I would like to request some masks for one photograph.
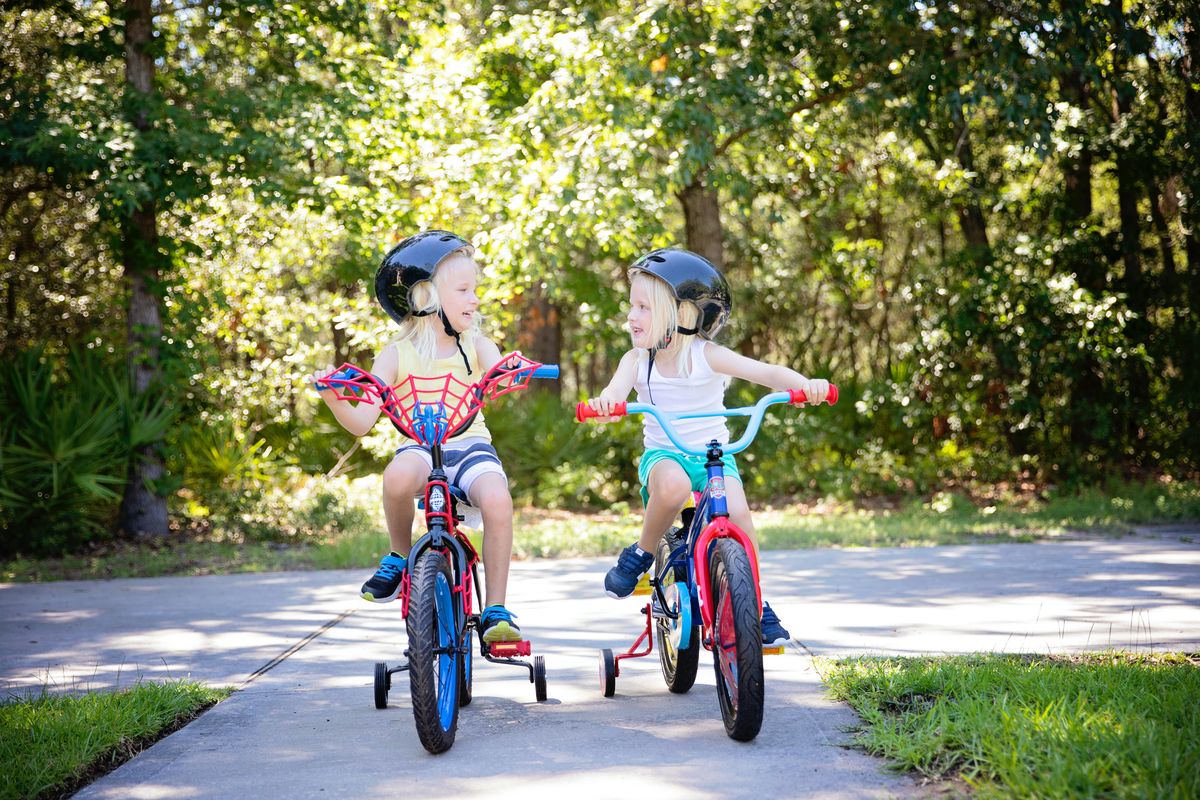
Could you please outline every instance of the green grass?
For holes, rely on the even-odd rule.
[[[230,690],[210,689],[188,680],[160,684],[142,683],[126,691],[68,695],[42,695],[27,699],[14,699],[0,705],[0,799],[63,796],[123,763],[152,742],[184,724],[212,704],[230,695]]]
[[[869,752],[891,759],[896,767],[932,778],[962,778],[977,797],[1094,798],[1195,798],[1200,792],[1200,662],[1181,654],[1152,655],[1106,653],[1066,657],[993,655],[932,658],[860,658],[818,662],[833,697],[851,703],[865,722],[856,742]]]
[[[838,546],[913,546],[998,541],[1026,541],[1083,532],[1116,535],[1129,533],[1134,525],[1200,519],[1200,484],[1173,483],[1120,484],[1043,498],[1011,495],[973,500],[960,493],[941,493],[928,500],[911,500],[893,509],[866,509],[834,504],[768,510],[754,515],[764,549],[789,549]]]
[[[1142,484],[1121,484],[1043,499],[1029,494],[970,498],[960,493],[941,493],[930,499],[911,499],[884,507],[866,507],[828,502],[757,509],[754,516],[763,549],[863,546],[918,546],[998,541],[1025,541],[1080,532],[1120,535],[1136,524],[1200,519],[1200,484],[1155,482]],[[366,480],[339,504],[340,512],[321,518],[317,535],[296,534],[303,527],[291,518],[279,524],[288,530],[271,541],[241,540],[220,531],[205,537],[174,537],[160,547],[119,543],[89,554],[56,559],[19,559],[0,562],[0,581],[31,581],[345,568],[364,569],[375,566],[387,543],[375,485]],[[602,514],[529,509],[518,511],[514,521],[514,558],[613,555],[637,537],[641,522],[640,512],[621,502]]]

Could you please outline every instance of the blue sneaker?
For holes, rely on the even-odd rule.
[[[622,551],[615,566],[607,572],[604,582],[606,593],[611,597],[618,599],[630,596],[636,587],[641,576],[649,570],[653,563],[654,557],[652,553],[646,552],[639,556],[637,552],[639,546],[635,543]]]
[[[484,608],[480,618],[480,623],[483,641],[489,644],[500,642],[514,642],[523,640],[519,627],[513,620],[515,616],[502,605],[491,605]]]
[[[779,618],[765,601],[762,610],[761,626],[763,646],[780,646],[786,644],[791,638],[789,632],[783,627]]]
[[[368,601],[380,603],[390,602],[396,599],[400,593],[403,573],[406,567],[406,558],[397,554],[393,551],[382,558],[379,567],[373,576],[364,583],[360,591],[362,598]]]

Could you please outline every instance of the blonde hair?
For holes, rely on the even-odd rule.
[[[411,289],[411,306],[413,310],[430,312],[422,316],[409,315],[401,324],[396,341],[409,341],[421,362],[431,362],[437,358],[437,334],[444,330],[441,315],[439,288],[445,285],[445,272],[440,269],[448,260],[460,255],[469,260],[478,274],[478,266],[473,258],[473,248],[461,248],[445,256],[435,268],[431,279],[418,282]],[[480,332],[482,316],[476,312],[471,328],[461,334],[467,343]]]
[[[653,341],[660,343],[668,339],[668,344],[660,349],[659,353],[674,358],[677,372],[680,377],[689,377],[692,368],[691,345],[697,335],[679,333],[677,327],[696,328],[700,314],[698,307],[690,301],[679,301],[665,281],[643,270],[637,269],[630,271],[631,285],[638,280],[646,281],[650,302],[650,330]]]

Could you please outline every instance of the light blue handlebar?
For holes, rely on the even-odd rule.
[[[790,402],[791,398],[789,392],[776,392],[764,396],[753,406],[725,410],[720,412],[703,412],[666,414],[652,404],[636,403],[627,403],[626,414],[638,413],[649,414],[657,419],[667,436],[682,452],[693,455],[703,456],[707,454],[707,443],[698,450],[682,442],[671,421],[675,420],[741,416],[750,418],[747,428],[739,439],[726,445],[722,448],[725,454],[735,454],[747,448],[757,434],[767,407],[771,405]]]
[[[559,365],[543,365],[533,370],[531,377],[536,378],[557,379],[559,376]]]

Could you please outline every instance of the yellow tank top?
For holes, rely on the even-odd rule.
[[[473,374],[468,374],[461,355],[456,349],[452,356],[426,361],[421,359],[408,339],[395,341],[398,359],[397,384],[410,376],[437,377],[449,374],[466,385],[473,383],[482,378],[473,336],[462,335],[462,344]],[[492,437],[485,424],[483,411],[481,409],[469,427],[452,438],[477,437],[490,442]],[[416,399],[426,402],[441,400],[440,384],[436,384],[439,391],[428,391],[433,384],[428,381],[420,381],[416,384],[419,391]],[[450,382],[451,392],[458,397],[466,392],[461,384]],[[447,397],[449,405],[458,401],[454,398]]]

